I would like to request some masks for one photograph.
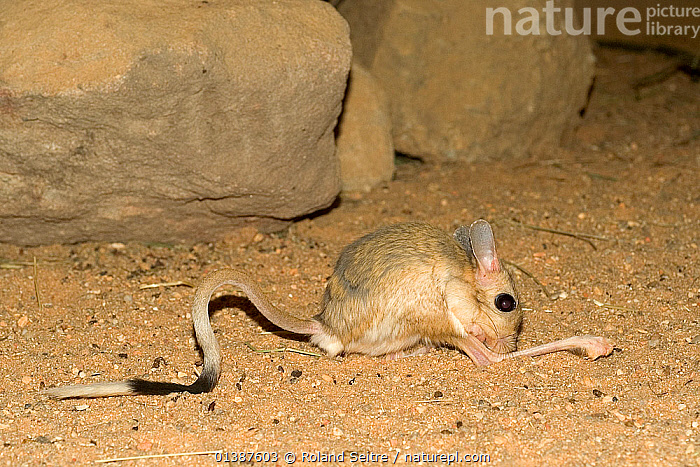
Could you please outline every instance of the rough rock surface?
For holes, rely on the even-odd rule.
[[[355,61],[352,66],[337,139],[337,153],[340,161],[342,186],[343,191],[367,191],[381,183],[391,180],[394,172],[394,151],[391,132],[391,122],[388,103],[383,90],[367,70]]]
[[[333,132],[342,103],[351,56],[348,25],[329,4],[312,0],[244,1],[127,1],[114,3],[68,0],[22,3],[0,0],[0,241],[22,244],[108,240],[174,241],[214,239],[243,223],[269,227],[330,205],[341,189]]]
[[[356,59],[374,75],[386,91],[391,104],[394,142],[397,151],[429,159],[472,159],[518,157],[558,143],[579,117],[579,111],[585,105],[593,74],[594,61],[587,38],[583,36],[551,35],[545,32],[545,14],[541,14],[540,35],[518,35],[515,31],[519,8],[532,7],[542,12],[546,0],[505,2],[513,17],[513,34],[504,36],[502,19],[496,19],[493,36],[486,34],[486,7],[502,7],[502,3],[467,2],[463,0],[345,0],[338,9],[349,22]],[[554,27],[562,30],[563,16],[555,16]],[[556,5],[563,8],[571,3],[566,1]]]

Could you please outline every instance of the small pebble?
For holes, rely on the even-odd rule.
[[[137,449],[141,451],[149,451],[153,446],[153,442],[149,440],[144,440],[137,444]]]
[[[619,411],[614,410],[610,412],[621,422],[624,422],[627,418],[627,417],[619,412]]]
[[[291,376],[295,378],[299,378],[302,374],[302,371],[297,369],[298,370],[294,370],[291,372]]]
[[[151,369],[155,369],[160,368],[161,365],[165,366],[167,364],[164,358],[162,357],[158,357],[153,361]]]

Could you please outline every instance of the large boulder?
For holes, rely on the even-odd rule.
[[[373,188],[392,179],[394,172],[394,151],[391,132],[391,121],[388,104],[384,91],[365,68],[355,62],[352,66],[337,138],[337,153],[341,169],[342,190],[346,192],[358,192],[369,191]]]
[[[96,2],[85,0],[46,0],[42,2],[0,1],[0,241],[23,244],[101,240],[175,241],[214,239],[246,222],[268,229],[331,204],[340,190],[339,165],[335,156],[334,129],[341,107],[351,60],[348,25],[330,5],[314,0],[169,1],[143,0]]]
[[[431,160],[503,158],[518,157],[558,143],[580,116],[579,112],[585,105],[594,72],[594,60],[587,36],[549,35],[545,30],[545,0],[509,0],[505,2],[476,2],[460,0],[344,0],[338,8],[350,24],[355,58],[375,76],[387,93],[391,105],[394,142],[397,151]],[[536,8],[541,14],[540,34],[518,35],[514,28],[521,16],[517,10],[524,7]],[[495,19],[493,34],[487,34],[486,15],[489,8],[506,7],[512,14],[512,33],[506,36],[500,16]],[[559,30],[563,29],[564,15],[554,15],[554,26]],[[571,6],[571,1],[556,2],[557,8]]]

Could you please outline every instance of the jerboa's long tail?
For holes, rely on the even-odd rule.
[[[188,392],[192,394],[210,392],[216,385],[220,376],[221,366],[221,356],[220,349],[209,320],[208,306],[211,296],[220,286],[231,285],[241,289],[262,314],[274,324],[288,331],[303,334],[315,334],[321,330],[321,323],[312,319],[301,319],[277,308],[269,301],[260,288],[252,279],[242,272],[234,269],[221,269],[208,274],[202,281],[195,294],[192,314],[196,338],[203,352],[204,360],[203,370],[197,380],[190,385],[134,379],[117,382],[99,383],[52,388],[45,390],[45,394],[55,399],[76,398],[90,398],[129,395],[164,395],[175,392]]]

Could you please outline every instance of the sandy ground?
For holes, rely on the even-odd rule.
[[[668,57],[608,50],[601,52],[596,87],[581,127],[565,149],[525,156],[519,162],[428,165],[408,160],[398,166],[396,180],[366,195],[343,196],[332,210],[271,235],[244,230],[212,245],[82,244],[24,248],[0,244],[0,465],[77,465],[107,458],[217,450],[258,454],[284,465],[286,452],[294,453],[298,462],[310,466],[316,458],[303,453],[345,455],[345,462],[372,456],[399,464],[420,460],[421,455],[488,455],[475,463],[501,465],[700,465],[700,85],[683,72],[634,92],[634,82],[673,63]],[[191,383],[201,360],[192,335],[189,308],[193,290],[185,285],[141,289],[144,285],[180,281],[195,283],[208,271],[224,266],[242,267],[256,277],[275,302],[306,317],[316,313],[327,278],[343,245],[390,221],[425,220],[450,231],[481,216],[492,221],[501,255],[545,283],[554,301],[529,276],[514,270],[526,309],[521,348],[581,333],[603,335],[615,342],[614,355],[593,362],[565,353],[512,361],[477,369],[466,356],[450,348],[392,361],[352,354],[338,359],[292,352],[317,352],[313,345],[277,330],[262,318],[245,298],[228,289],[218,294],[209,307],[224,352],[223,376],[212,394],[50,401],[40,394],[41,387],[136,377]],[[120,465],[217,465],[216,455],[122,462]],[[587,240],[528,228],[528,225],[592,235],[602,238]],[[425,465],[446,464],[447,458],[424,457]]]

